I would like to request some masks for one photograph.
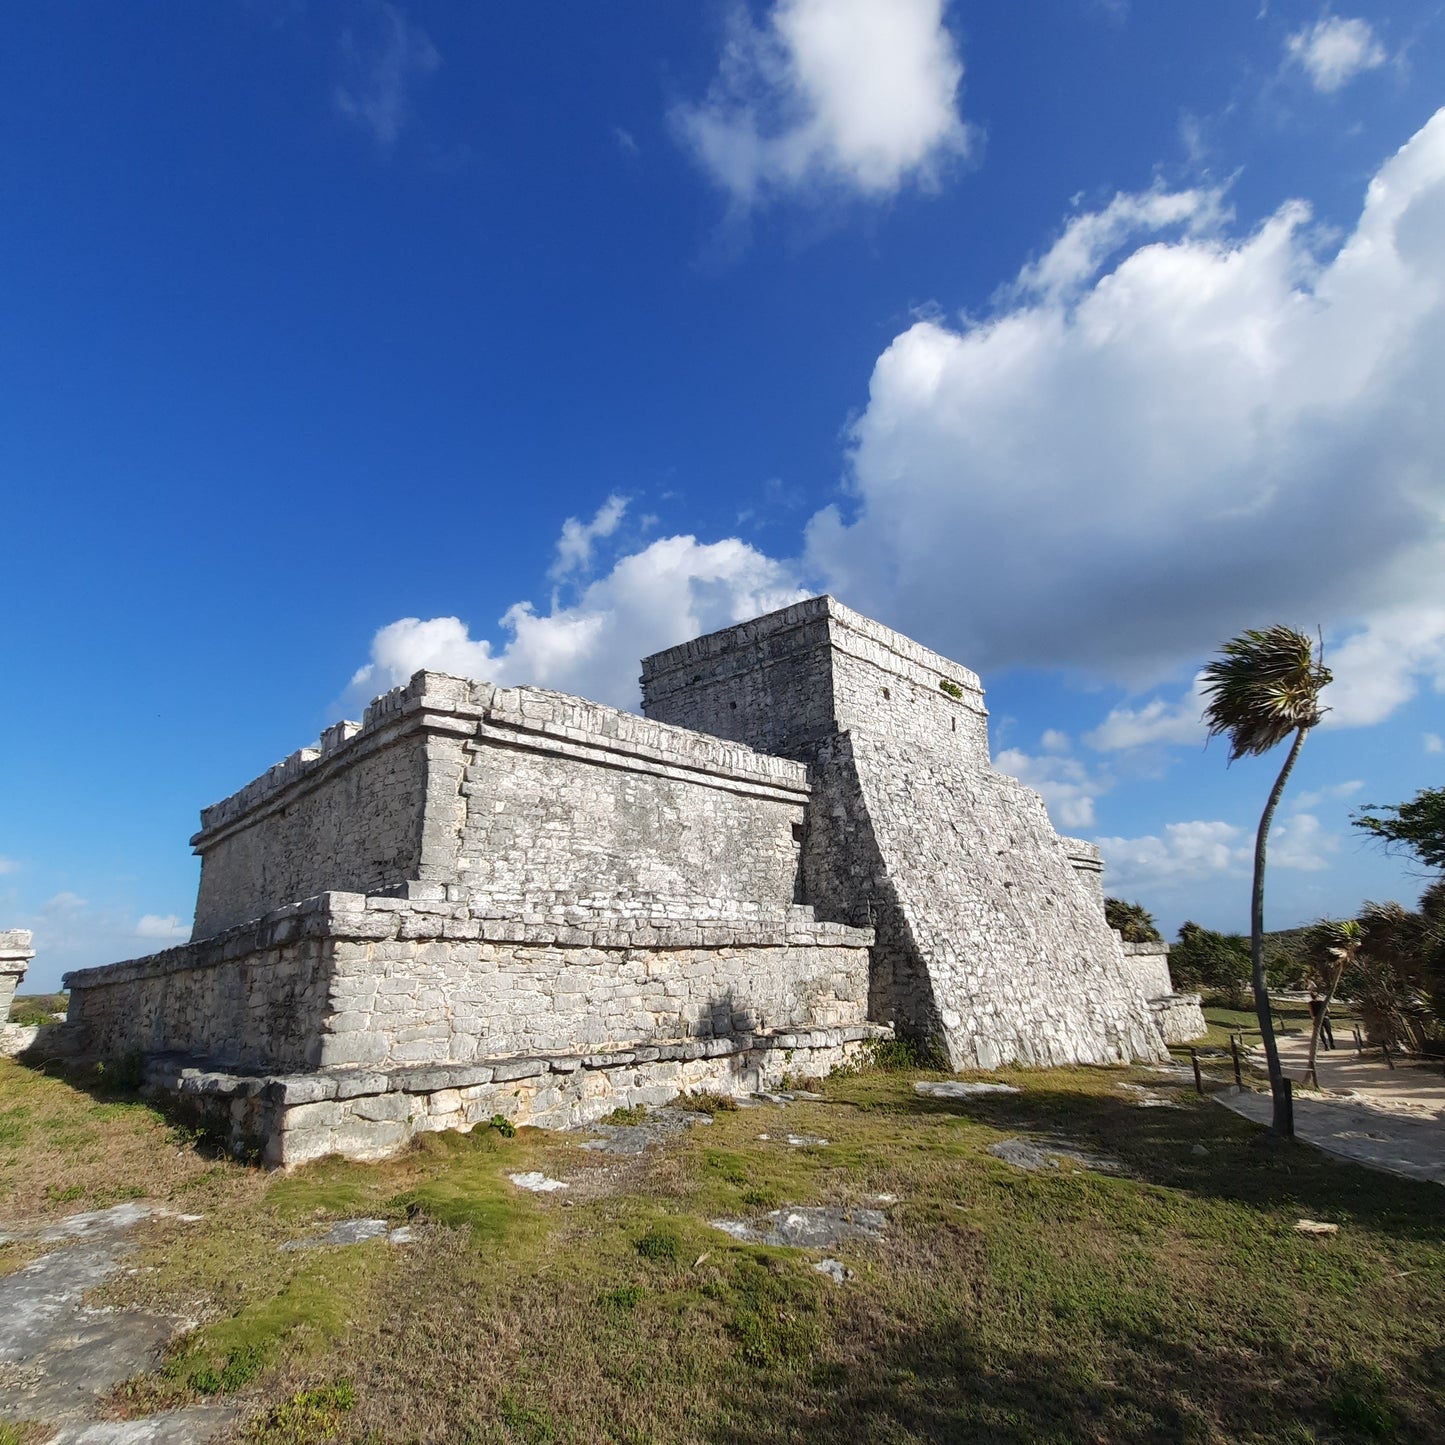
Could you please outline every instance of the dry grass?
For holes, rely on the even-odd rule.
[[[436,1137],[382,1165],[325,1161],[282,1178],[200,1159],[171,1161],[153,1182],[176,1198],[215,1168],[206,1220],[159,1220],[107,1301],[189,1308],[203,1322],[159,1372],[116,1399],[122,1413],[228,1389],[255,1408],[236,1436],[260,1445],[524,1442],[1043,1441],[1439,1439],[1445,1363],[1437,1322],[1445,1281],[1438,1188],[1368,1172],[1299,1146],[1261,1148],[1254,1126],[1183,1090],[1180,1110],[1138,1110],[1116,1087],[1127,1078],[1159,1086],[1158,1075],[1088,1070],[1007,1075],[1025,1092],[962,1103],[918,1098],[911,1072],[866,1074],[825,1084],[826,1101],[725,1112],[625,1166],[580,1150],[577,1138],[531,1131]],[[811,1269],[818,1253],[741,1245],[707,1225],[715,1217],[754,1217],[782,1204],[858,1205],[883,1192],[897,1196],[883,1242],[832,1249],[856,1274],[840,1288]],[[1025,1175],[988,1155],[989,1143],[1018,1133],[1059,1134],[1121,1162],[1114,1176],[1070,1169]],[[143,1140],[167,1139],[162,1122],[130,1112],[98,1120],[46,1080],[30,1112],[105,1126],[123,1178]],[[364,1215],[413,1223],[414,1243],[283,1252],[280,1245],[336,1218]],[[528,1168],[577,1181],[566,1194],[524,1196],[504,1176]],[[1338,1236],[1307,1240],[1293,1230],[1300,1216],[1340,1223]],[[789,1148],[785,1133],[823,1135],[826,1148]],[[15,1100],[14,1075],[0,1075],[0,1108]]]
[[[161,1114],[124,1088],[108,1089],[103,1076],[90,1072],[68,1076],[55,1065],[42,1070],[0,1058],[0,1217],[11,1223],[43,1220],[86,1210],[101,1209],[132,1199],[147,1199],[183,1212],[200,1212],[225,1200],[267,1188],[264,1176],[198,1151],[194,1136],[169,1124]]]

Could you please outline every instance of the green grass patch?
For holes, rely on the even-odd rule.
[[[719,1113],[735,1112],[739,1110],[739,1105],[735,1099],[728,1095],[699,1092],[681,1094],[672,1101],[671,1107],[684,1111],[713,1115]]]
[[[520,1195],[503,1172],[520,1172],[532,1167],[525,1154],[491,1130],[480,1130],[468,1135],[429,1135],[430,1157],[440,1164],[422,1181],[391,1199],[391,1207],[455,1228],[466,1228],[476,1240],[499,1244],[543,1229],[536,1200]]]
[[[641,1257],[654,1263],[676,1263],[681,1259],[684,1247],[680,1236],[670,1228],[654,1225],[637,1241],[636,1250]]]
[[[274,1182],[267,1194],[268,1205],[281,1219],[290,1220],[330,1217],[341,1218],[365,1216],[377,1212],[379,1199],[386,1186],[375,1169],[333,1156],[304,1166]]]
[[[615,1108],[602,1122],[612,1125],[634,1125],[640,1123],[645,1118],[647,1111],[646,1105],[639,1105]]]

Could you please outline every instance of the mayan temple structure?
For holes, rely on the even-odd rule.
[[[784,1073],[821,1075],[896,1032],[927,1042],[958,1069],[1163,1058],[1171,1004],[1162,949],[1136,959],[1104,922],[1098,850],[1054,833],[1039,795],[990,767],[982,688],[975,674],[822,596],[654,655],[643,662],[643,717],[566,695],[424,672],[204,813],[193,843],[203,862],[192,942],[152,956],[70,974],[69,1047],[95,1058],[141,1054],[150,1086],[275,1165],[336,1153],[375,1158],[423,1129],[468,1128],[495,1115],[559,1128],[692,1089],[735,1092],[774,1086]]]

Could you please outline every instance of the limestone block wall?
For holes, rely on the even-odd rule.
[[[828,882],[832,851],[877,856],[884,868],[874,874],[874,911],[879,932],[870,1016],[907,1026],[942,1043],[955,1067],[994,1067],[1010,1062],[1047,1065],[1160,1057],[1160,1041],[1145,1002],[1127,975],[1118,947],[1059,845],[1039,796],[1006,776],[933,757],[860,733],[842,734],[819,768],[829,800],[850,798],[843,820],[808,858],[807,879],[819,894],[840,885]]]
[[[203,858],[194,937],[199,940],[320,892],[395,892],[411,881],[460,884],[515,906],[664,897],[766,907],[788,905],[797,893],[802,828],[809,791],[806,766],[541,688],[512,688],[424,672],[372,703],[362,724],[337,724],[315,748],[303,749],[222,803],[206,809],[192,843]]]
[[[1144,943],[1121,942],[1121,947],[1129,974],[1141,995],[1147,999],[1173,994],[1174,990],[1168,964],[1169,944],[1160,942]]]
[[[792,903],[798,892],[802,833],[809,793],[805,768],[677,729],[541,690],[521,689],[499,696],[467,754],[461,788],[465,801],[455,876],[497,905],[511,899],[515,908],[572,904],[625,911],[628,900],[710,900],[705,908],[775,908]],[[537,731],[544,718],[574,736]],[[496,704],[507,701],[510,716]]]
[[[709,634],[642,660],[643,709],[647,717],[737,741],[767,753],[789,758],[805,758],[834,732],[833,672],[829,648],[830,618],[814,604],[804,603],[718,633]]]
[[[390,728],[364,738],[333,731],[331,749],[302,749],[238,794],[202,811],[202,828],[190,841],[203,858],[193,938],[204,939],[288,903],[329,889],[368,892],[393,886],[418,876],[427,788],[430,740],[424,731]]]
[[[840,730],[872,726],[881,714],[895,739],[951,749],[981,766],[987,766],[986,708],[977,674],[825,596],[808,600],[732,628],[698,638],[642,660],[643,707],[647,716],[737,741],[785,757],[808,759]]]
[[[816,922],[807,908],[783,907],[764,917],[721,919],[667,905],[627,919],[569,909],[527,920],[476,912],[462,887],[416,884],[399,897],[328,893],[207,940],[120,965],[69,974],[71,1033],[84,1053],[115,1057],[132,1051],[204,1057],[213,1068],[265,1070],[462,1063],[485,1057],[597,1048],[770,1029],[859,1026],[866,1013],[870,932]]]
[[[68,973],[64,983],[71,993],[66,1028],[76,1050],[103,1058],[119,1058],[135,1050],[147,1055],[178,1053],[205,1057],[218,1067],[281,1070],[314,1067],[320,1062],[322,1034],[330,1011],[330,911],[325,895],[206,940],[123,963]]]
[[[815,922],[809,909],[748,923],[576,921],[563,928],[521,927],[452,909],[442,914],[396,913],[396,936],[336,943],[330,1013],[320,1051],[321,1066],[462,1062],[508,1054],[601,1050],[641,1043],[803,1027],[845,1027],[865,1022],[870,933]],[[391,900],[372,900],[373,914]]]
[[[804,851],[804,896],[822,916],[874,922],[877,938],[872,964],[869,1016],[908,1028],[944,1046],[954,1067],[1160,1057],[1163,1043],[1145,1004],[1127,977],[1119,945],[1036,794],[989,767],[983,693],[975,675],[823,596],[669,651],[643,662],[643,699],[648,715],[739,738],[759,747],[786,745],[771,709],[796,707],[807,720],[789,746],[812,763],[814,797]],[[747,684],[749,668],[767,675],[767,683]]]

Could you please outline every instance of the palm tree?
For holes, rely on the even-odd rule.
[[[1358,960],[1365,938],[1365,929],[1361,922],[1353,919],[1340,921],[1323,919],[1310,928],[1307,941],[1314,969],[1324,987],[1324,996],[1320,1009],[1313,1014],[1307,1069],[1310,1082],[1318,1089],[1317,1060],[1318,1045],[1331,1002],[1344,974]]]
[[[1292,1116],[1271,1019],[1263,959],[1263,897],[1268,835],[1274,812],[1309,731],[1318,724],[1323,714],[1319,694],[1332,678],[1309,637],[1287,626],[1277,625],[1261,630],[1249,630],[1223,645],[1220,655],[1204,667],[1204,691],[1209,699],[1203,716],[1210,736],[1227,735],[1230,741],[1230,763],[1242,757],[1263,755],[1293,733],[1293,743],[1269,795],[1258,826],[1254,859],[1251,911],[1251,967],[1255,1007],[1266,1054],[1273,1102],[1273,1133],[1283,1137],[1292,1136]]]
[[[1152,914],[1139,903],[1131,903],[1115,897],[1105,897],[1105,915],[1108,925],[1119,932],[1126,943],[1162,942],[1163,938]]]

